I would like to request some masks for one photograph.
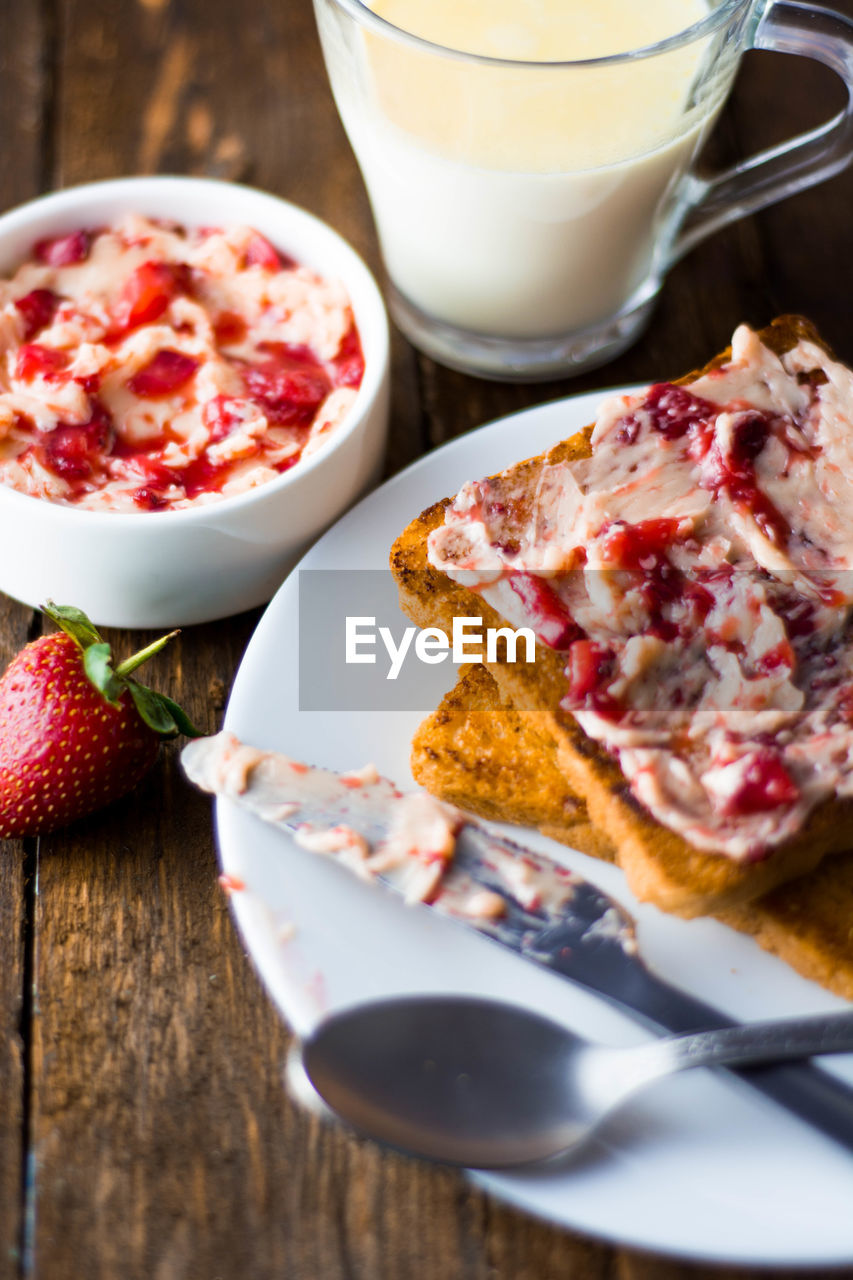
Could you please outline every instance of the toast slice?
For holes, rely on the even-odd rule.
[[[412,741],[411,766],[416,780],[432,793],[461,808],[493,820],[534,827],[553,838],[594,856],[613,861],[615,850],[604,833],[592,825],[586,804],[569,786],[556,764],[553,743],[538,736],[528,718],[502,703],[495,681],[481,664],[462,667],[457,685],[446,695],[437,709],[421,724]]]
[[[613,846],[635,896],[687,917],[723,911],[766,894],[777,886],[813,870],[827,854],[842,852],[853,845],[853,800],[832,798],[816,807],[799,832],[759,861],[737,862],[723,855],[701,851],[655,819],[634,796],[616,760],[582,731],[574,717],[559,705],[566,691],[566,653],[537,644],[536,661],[507,662],[505,653],[488,664],[503,703],[512,704],[544,742],[553,742],[554,758],[571,794],[584,796],[591,823]],[[393,545],[390,560],[403,609],[418,626],[439,627],[450,634],[454,617],[467,616],[480,618],[485,627],[499,628],[504,620],[478,593],[470,591],[431,565],[426,554],[429,534],[443,524],[448,498],[427,509],[409,525]],[[590,457],[591,426],[544,454],[518,464],[508,472],[514,494],[533,495],[546,465]],[[791,349],[801,338],[824,347],[811,323],[798,317],[782,317],[758,335],[764,344],[779,355]],[[677,381],[686,384],[725,363],[732,352],[728,348],[703,368]]]
[[[572,791],[557,763],[554,745],[538,735],[529,719],[501,701],[497,685],[481,664],[461,669],[457,684],[418,729],[413,739],[411,765],[416,780],[442,799],[491,819],[537,827],[546,835],[590,855],[612,861],[616,851],[606,837],[591,825],[583,799]],[[778,955],[800,973],[845,998],[853,1000],[853,851],[829,859],[808,876],[794,880],[756,901],[721,911],[718,917],[729,926],[753,936],[764,949]]]

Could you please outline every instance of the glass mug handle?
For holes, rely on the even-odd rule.
[[[703,239],[729,223],[839,173],[853,158],[853,22],[840,13],[790,0],[770,0],[747,47],[807,56],[826,64],[844,80],[848,90],[848,101],[843,111],[819,127],[754,156],[709,178],[689,174],[685,202],[693,211],[670,247],[666,265],[671,265]]]

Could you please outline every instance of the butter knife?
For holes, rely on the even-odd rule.
[[[669,984],[649,967],[639,953],[633,916],[619,903],[582,876],[462,815],[452,855],[423,908],[435,911],[525,958],[595,993],[655,1032],[680,1033],[736,1025],[736,1020]],[[356,832],[370,849],[383,846],[403,796],[388,780],[306,767],[274,753],[258,751],[222,734],[190,743],[181,754],[187,777],[202,789],[224,795],[262,819],[289,832],[301,844],[320,849],[317,835],[324,832]],[[811,1062],[738,1069],[731,1073],[842,1145],[853,1151],[853,1089]],[[408,893],[411,882],[392,870],[371,870],[369,861],[343,846],[336,850],[326,845],[325,850],[357,873],[375,880],[395,893]]]

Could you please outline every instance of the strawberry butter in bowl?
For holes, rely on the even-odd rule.
[[[388,331],[380,294],[364,264],[338,235],[316,218],[272,196],[230,184],[190,178],[134,178],[94,184],[43,197],[0,218],[0,531],[15,550],[0,569],[0,589],[32,605],[48,597],[74,598],[99,625],[179,626],[227,615],[266,601],[301,551],[378,477],[384,448],[388,408]]]

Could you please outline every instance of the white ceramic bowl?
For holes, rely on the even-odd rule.
[[[339,235],[314,216],[274,196],[234,184],[187,177],[133,177],[85,185],[45,196],[0,216],[0,275],[8,275],[28,256],[35,241],[81,227],[105,226],[129,211],[176,221],[187,226],[249,224],[302,264],[342,283],[349,294],[365,357],[365,373],[352,411],[325,447],[273,481],[217,503],[170,512],[110,513],[81,510],[24,495],[0,484],[0,590],[34,607],[48,599],[82,608],[101,626],[156,628],[191,624],[229,615],[267,601],[302,551],[379,477],[387,430],[389,395],[389,343],[387,317],[379,290],[364,263]]]

